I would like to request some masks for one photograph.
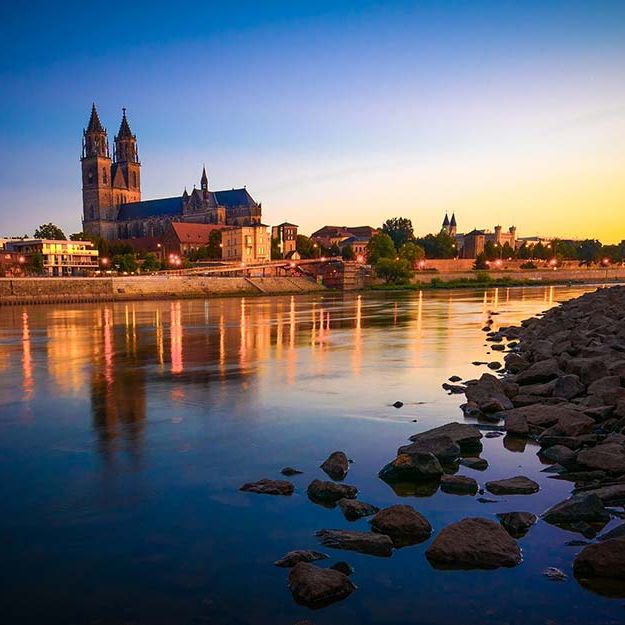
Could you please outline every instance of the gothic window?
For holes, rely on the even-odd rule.
[[[104,168],[102,169],[102,173],[103,183],[106,184],[107,184],[107,180],[106,169]]]
[[[137,185],[137,176],[135,172],[133,172],[133,186],[136,187]]]
[[[87,178],[88,178],[88,182],[91,184],[93,182],[94,174],[93,170],[89,170]]]

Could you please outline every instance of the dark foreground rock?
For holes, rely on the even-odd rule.
[[[499,524],[492,520],[481,518],[467,518],[443,528],[427,550],[426,555],[431,564],[437,568],[454,569],[490,569],[515,566],[521,562],[521,554],[519,546]]]
[[[466,495],[473,495],[477,493],[479,487],[477,481],[471,477],[452,475],[443,475],[441,478],[440,487],[443,492],[451,494]]]
[[[345,453],[341,451],[335,451],[323,462],[320,468],[330,477],[334,480],[343,480],[347,474],[349,467],[349,461]]]
[[[250,492],[260,494],[290,496],[294,491],[294,485],[290,482],[283,480],[273,480],[264,478],[256,482],[246,483],[241,486],[239,490],[246,492]]]
[[[431,535],[432,527],[426,518],[411,506],[398,504],[382,510],[377,513],[371,521],[371,526],[374,531],[389,536],[393,542],[394,546],[399,547],[408,545],[417,544],[427,539]]]
[[[463,453],[467,453],[473,451],[480,451],[482,447],[480,440],[482,436],[481,432],[475,427],[471,425],[456,422],[452,422],[412,436],[409,439],[414,442],[430,440],[442,436],[446,436],[459,446]]]
[[[517,538],[523,537],[536,522],[538,517],[534,514],[529,512],[508,512],[496,514],[501,524],[504,528],[512,537]]]
[[[472,380],[467,382],[465,392],[468,401],[476,403],[480,410],[486,413],[492,413],[513,408],[513,404],[506,394],[504,387],[501,381],[491,374],[484,373],[479,380]],[[500,363],[495,363],[498,365],[490,368],[497,369],[501,367]]]
[[[390,557],[392,554],[393,542],[387,535],[370,532],[360,532],[332,529],[324,529],[317,532],[316,535],[324,546],[332,548],[359,552],[365,554],[383,557]]]
[[[353,521],[376,514],[379,510],[379,508],[373,505],[354,499],[339,499],[338,505],[346,519],[350,521]]]
[[[280,559],[274,562],[275,566],[287,568],[291,568],[300,562],[311,562],[326,559],[329,557],[325,554],[311,550],[294,550],[287,553]]]
[[[348,576],[338,571],[331,569],[323,569],[312,564],[300,562],[291,569],[288,578],[288,583],[294,598],[300,604],[313,608],[323,607],[347,597],[357,588]]]
[[[292,476],[300,474],[304,473],[303,472],[293,467],[284,467],[281,471],[282,474],[286,476]]]
[[[459,445],[448,436],[443,435],[419,439],[408,445],[404,445],[398,449],[397,455],[405,454],[412,455],[427,453],[433,454],[440,462],[445,463],[452,462],[460,456],[461,450]]]
[[[323,481],[316,479],[309,484],[307,491],[308,497],[312,500],[318,503],[328,503],[333,504],[343,498],[350,499],[356,498],[358,491],[355,486],[343,484],[337,484],[333,482]]]
[[[583,577],[606,578],[612,579],[625,580],[625,540],[621,539],[611,539],[595,544],[591,544],[583,548],[574,560],[574,574],[578,577]]]
[[[486,489],[493,494],[498,495],[515,495],[530,494],[538,492],[540,487],[536,482],[524,476],[517,476],[511,478],[486,482]]]
[[[580,493],[568,499],[558,503],[546,511],[542,516],[546,522],[557,525],[566,525],[580,522],[593,523],[605,523],[610,520],[610,515],[608,511],[604,506],[601,500],[596,494]]]

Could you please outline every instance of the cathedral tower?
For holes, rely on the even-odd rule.
[[[82,153],[81,157],[83,204],[83,229],[86,233],[110,239],[114,237],[116,212],[113,203],[111,185],[111,161],[106,130],[101,123],[94,103],[87,128],[83,132]]]
[[[114,150],[112,170],[113,202],[117,207],[125,203],[141,201],[140,168],[136,135],[132,134],[131,130],[126,117],[126,109],[123,107],[121,124],[118,133],[114,139]]]

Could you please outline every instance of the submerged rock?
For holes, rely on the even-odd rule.
[[[309,563],[300,562],[291,569],[288,579],[288,583],[293,596],[298,603],[314,608],[322,607],[343,599],[350,595],[357,588],[349,577],[338,571],[331,569],[324,569]]]
[[[284,467],[281,471],[282,474],[286,476],[292,476],[300,474],[304,473],[303,472],[295,468],[291,467]]]
[[[337,484],[332,482],[315,479],[309,485],[307,491],[308,497],[315,502],[326,503],[335,503],[342,498],[352,499],[356,498],[358,491],[356,487],[344,484]]]
[[[329,567],[334,570],[338,571],[348,576],[352,575],[355,569],[348,563],[344,561],[340,561]]]
[[[239,491],[250,492],[260,494],[290,496],[294,491],[294,485],[290,482],[283,480],[273,480],[265,478],[255,482],[245,483],[240,487]]]
[[[488,519],[480,518],[467,518],[443,528],[425,553],[427,558],[435,567],[454,569],[489,569],[515,566],[521,562],[521,554],[519,546],[499,524]]]
[[[287,553],[280,559],[274,562],[274,565],[278,567],[290,568],[301,562],[311,562],[326,559],[329,557],[325,554],[311,550],[294,550]]]
[[[524,536],[537,521],[537,517],[535,514],[528,512],[508,512],[496,514],[501,524],[504,528],[512,537],[517,538]]]
[[[341,451],[335,451],[323,462],[320,468],[330,477],[335,480],[343,480],[347,474],[349,467],[349,461],[345,453]]]
[[[347,520],[352,521],[376,514],[379,510],[379,508],[373,505],[353,499],[339,499],[338,505]]]
[[[392,554],[393,542],[387,535],[370,532],[362,532],[332,529],[324,529],[319,531],[315,534],[324,546],[331,548],[354,551],[370,555],[382,557],[390,557]]]
[[[485,485],[487,490],[493,494],[498,495],[511,495],[532,494],[538,492],[540,487],[536,482],[524,476],[517,476],[511,478],[487,482]]]
[[[400,401],[396,401],[391,405],[397,409],[403,407],[404,403]]]
[[[553,581],[564,581],[567,579],[567,575],[559,569],[555,567],[548,567],[543,570],[542,574],[550,580]]]
[[[399,504],[379,511],[373,518],[371,522],[372,529],[376,532],[389,536],[396,547],[416,544],[425,540],[429,537],[432,531],[432,527],[425,517],[409,505],[403,505]]]

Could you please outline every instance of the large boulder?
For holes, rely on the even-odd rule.
[[[438,568],[457,569],[490,569],[515,566],[521,562],[521,554],[519,546],[501,526],[494,521],[482,518],[466,518],[456,523],[450,524],[442,529],[426,552],[426,556],[432,565]]]
[[[584,386],[577,375],[570,374],[559,376],[555,381],[552,396],[569,400],[570,400],[582,394],[584,390]]]
[[[343,480],[347,474],[349,467],[349,461],[345,453],[341,451],[335,451],[324,461],[320,467],[326,474],[334,480]]]
[[[387,535],[370,532],[362,532],[333,529],[325,529],[317,531],[316,535],[324,546],[331,548],[354,551],[371,555],[383,557],[390,557],[392,554],[393,542]]]
[[[604,523],[610,520],[610,515],[604,506],[600,497],[592,493],[581,493],[575,495],[568,499],[558,503],[553,506],[544,513],[542,517],[546,522],[557,525],[568,525],[581,522],[588,523]]]
[[[288,583],[294,599],[300,604],[314,608],[322,607],[343,599],[350,595],[357,588],[347,575],[333,569],[324,569],[309,563],[300,562],[291,569],[288,578]]]
[[[473,478],[465,476],[451,475],[443,475],[441,478],[440,487],[443,492],[452,494],[463,495],[475,495],[477,492],[479,487],[477,481]]]
[[[416,544],[425,540],[431,535],[432,527],[426,518],[411,506],[399,504],[379,511],[371,520],[371,526],[374,531],[389,536],[396,547],[399,547],[411,544]]]
[[[283,480],[275,480],[264,478],[256,482],[245,483],[240,487],[240,491],[256,493],[257,494],[277,495],[288,496],[294,492],[294,485],[290,482]]]
[[[625,399],[625,389],[621,384],[621,379],[618,375],[602,377],[589,385],[588,390],[589,395],[599,397],[603,404],[612,405],[616,405],[621,400]]]
[[[432,453],[423,453],[405,454],[400,454],[392,461],[383,467],[378,474],[380,478],[388,482],[417,481],[438,480],[443,473],[443,469],[438,459]]]
[[[449,437],[450,436],[442,435],[419,439],[412,443],[399,448],[397,453],[410,455],[424,453],[430,453],[437,457],[440,462],[449,463],[457,459],[461,453],[460,446]]]
[[[603,358],[573,358],[566,361],[564,367],[566,372],[572,374],[577,375],[583,384],[587,386],[591,384],[595,381],[605,377],[609,375],[608,370]]]
[[[356,498],[358,491],[356,487],[344,484],[337,484],[332,482],[315,479],[309,485],[307,491],[308,497],[315,502],[324,503],[334,503],[344,498],[351,499]]]
[[[493,494],[498,495],[513,495],[530,494],[538,492],[540,487],[536,482],[524,476],[517,476],[510,478],[486,482],[486,489]]]
[[[541,435],[542,437],[565,436],[576,437],[585,434],[590,433],[596,425],[595,420],[581,412],[574,410],[568,410],[560,415],[556,424],[546,429]]]
[[[462,453],[481,450],[481,442],[482,434],[479,429],[472,425],[457,422],[453,422],[416,434],[410,437],[410,441],[417,442],[429,441],[444,436],[449,438],[460,447]]]
[[[604,486],[586,491],[586,494],[592,494],[597,496],[604,505],[608,506],[625,505],[625,483],[619,483]]]
[[[561,445],[554,445],[543,449],[539,452],[539,456],[546,461],[559,464],[564,467],[574,464],[576,460],[576,452],[565,446]]]
[[[576,557],[573,565],[575,577],[589,577],[616,579],[621,580],[625,580],[625,539],[611,539],[595,544],[587,545]]]
[[[558,362],[555,358],[538,361],[518,374],[516,378],[516,382],[521,385],[525,385],[548,382],[556,378],[562,373]]]
[[[511,409],[513,405],[506,393],[505,388],[500,380],[493,375],[485,373],[481,376],[479,380],[474,380],[467,382],[465,393],[468,401],[475,402],[483,412],[497,412],[501,410]]]
[[[518,413],[514,413],[514,411],[510,411],[505,417],[504,423],[506,431],[510,436],[526,437],[529,435],[530,431],[528,422],[526,416]]]
[[[605,443],[589,449],[585,449],[577,453],[577,463],[581,466],[593,470],[600,470],[619,475],[625,473],[625,449],[622,444],[609,443]]]

